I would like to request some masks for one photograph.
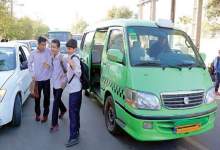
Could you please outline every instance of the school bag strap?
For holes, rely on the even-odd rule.
[[[75,76],[75,74],[73,74],[73,75],[69,81],[68,82],[69,85]],[[72,55],[71,58],[72,59],[75,57],[79,59],[80,60],[78,56],[76,55]],[[70,67],[72,68],[71,65]]]
[[[67,69],[65,67],[62,59],[61,58],[60,63],[61,67],[65,75],[67,73]],[[52,66],[55,66],[53,64],[54,60],[53,56],[52,58]]]

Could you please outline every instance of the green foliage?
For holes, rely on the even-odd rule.
[[[219,17],[220,17],[220,0],[210,0],[208,1],[207,10],[207,15],[208,19],[211,19],[209,20],[214,19],[215,19]]]
[[[126,7],[113,7],[108,11],[107,15],[107,19],[111,19],[122,18],[131,18],[133,16],[133,12]]]
[[[82,19],[80,19],[73,24],[72,28],[72,32],[75,33],[83,33],[83,32],[86,28],[88,25],[86,21],[81,18]]]
[[[192,22],[192,18],[191,18],[188,16],[183,16],[179,18],[179,21],[180,23],[185,25],[193,23]]]
[[[5,2],[0,2],[0,38],[13,39],[31,39],[35,38],[40,35],[45,34],[46,34],[49,29],[48,26],[45,25],[38,21],[33,20],[27,17],[24,17],[19,19],[12,16],[11,15],[8,10],[8,9],[5,4]]]

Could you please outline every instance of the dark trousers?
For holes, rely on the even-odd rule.
[[[47,81],[37,81],[38,85],[38,88],[39,98],[35,98],[35,112],[37,116],[40,116],[41,112],[40,105],[41,96],[41,92],[43,89],[44,99],[43,105],[44,107],[44,112],[43,114],[45,117],[48,116],[49,112],[50,100],[50,80],[45,80]]]
[[[80,92],[77,92],[69,94],[69,109],[70,125],[70,139],[74,139],[75,138],[79,135],[80,123],[80,111],[82,99],[82,91],[78,91]]]
[[[216,73],[215,78],[216,78],[215,87],[215,92],[218,92],[220,81],[220,73]]]
[[[54,126],[58,125],[58,120],[59,108],[61,112],[66,112],[66,108],[61,99],[63,91],[63,90],[62,88],[58,89],[54,89],[53,87],[54,102],[53,103],[52,119],[52,126]]]

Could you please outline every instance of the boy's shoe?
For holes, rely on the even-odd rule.
[[[64,145],[67,147],[71,147],[78,144],[79,142],[79,138],[77,137],[78,138],[68,140],[68,142]]]
[[[51,133],[56,132],[59,130],[59,126],[57,124],[56,126],[52,126],[50,129],[50,131]]]
[[[215,92],[216,96],[220,96],[220,93],[219,92]]]
[[[47,122],[48,118],[47,116],[43,116],[42,121],[41,119],[41,123],[43,123]]]
[[[68,111],[67,110],[65,111],[60,113],[59,118],[59,119],[63,119],[64,114]]]
[[[36,116],[35,120],[38,122],[42,119],[39,118],[41,117],[37,115]]]

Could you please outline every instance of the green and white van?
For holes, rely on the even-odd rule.
[[[93,94],[103,104],[105,120],[108,131],[114,134],[118,132],[119,127],[125,131],[135,139],[141,141],[153,141],[173,139],[196,135],[206,132],[214,127],[215,118],[217,107],[213,85],[212,81],[203,60],[189,36],[184,32],[180,30],[174,29],[170,23],[162,21],[157,23],[138,20],[121,19],[104,22],[88,28],[84,34],[81,45],[81,58],[87,65],[89,69],[89,75],[90,87],[85,93],[86,95]]]

